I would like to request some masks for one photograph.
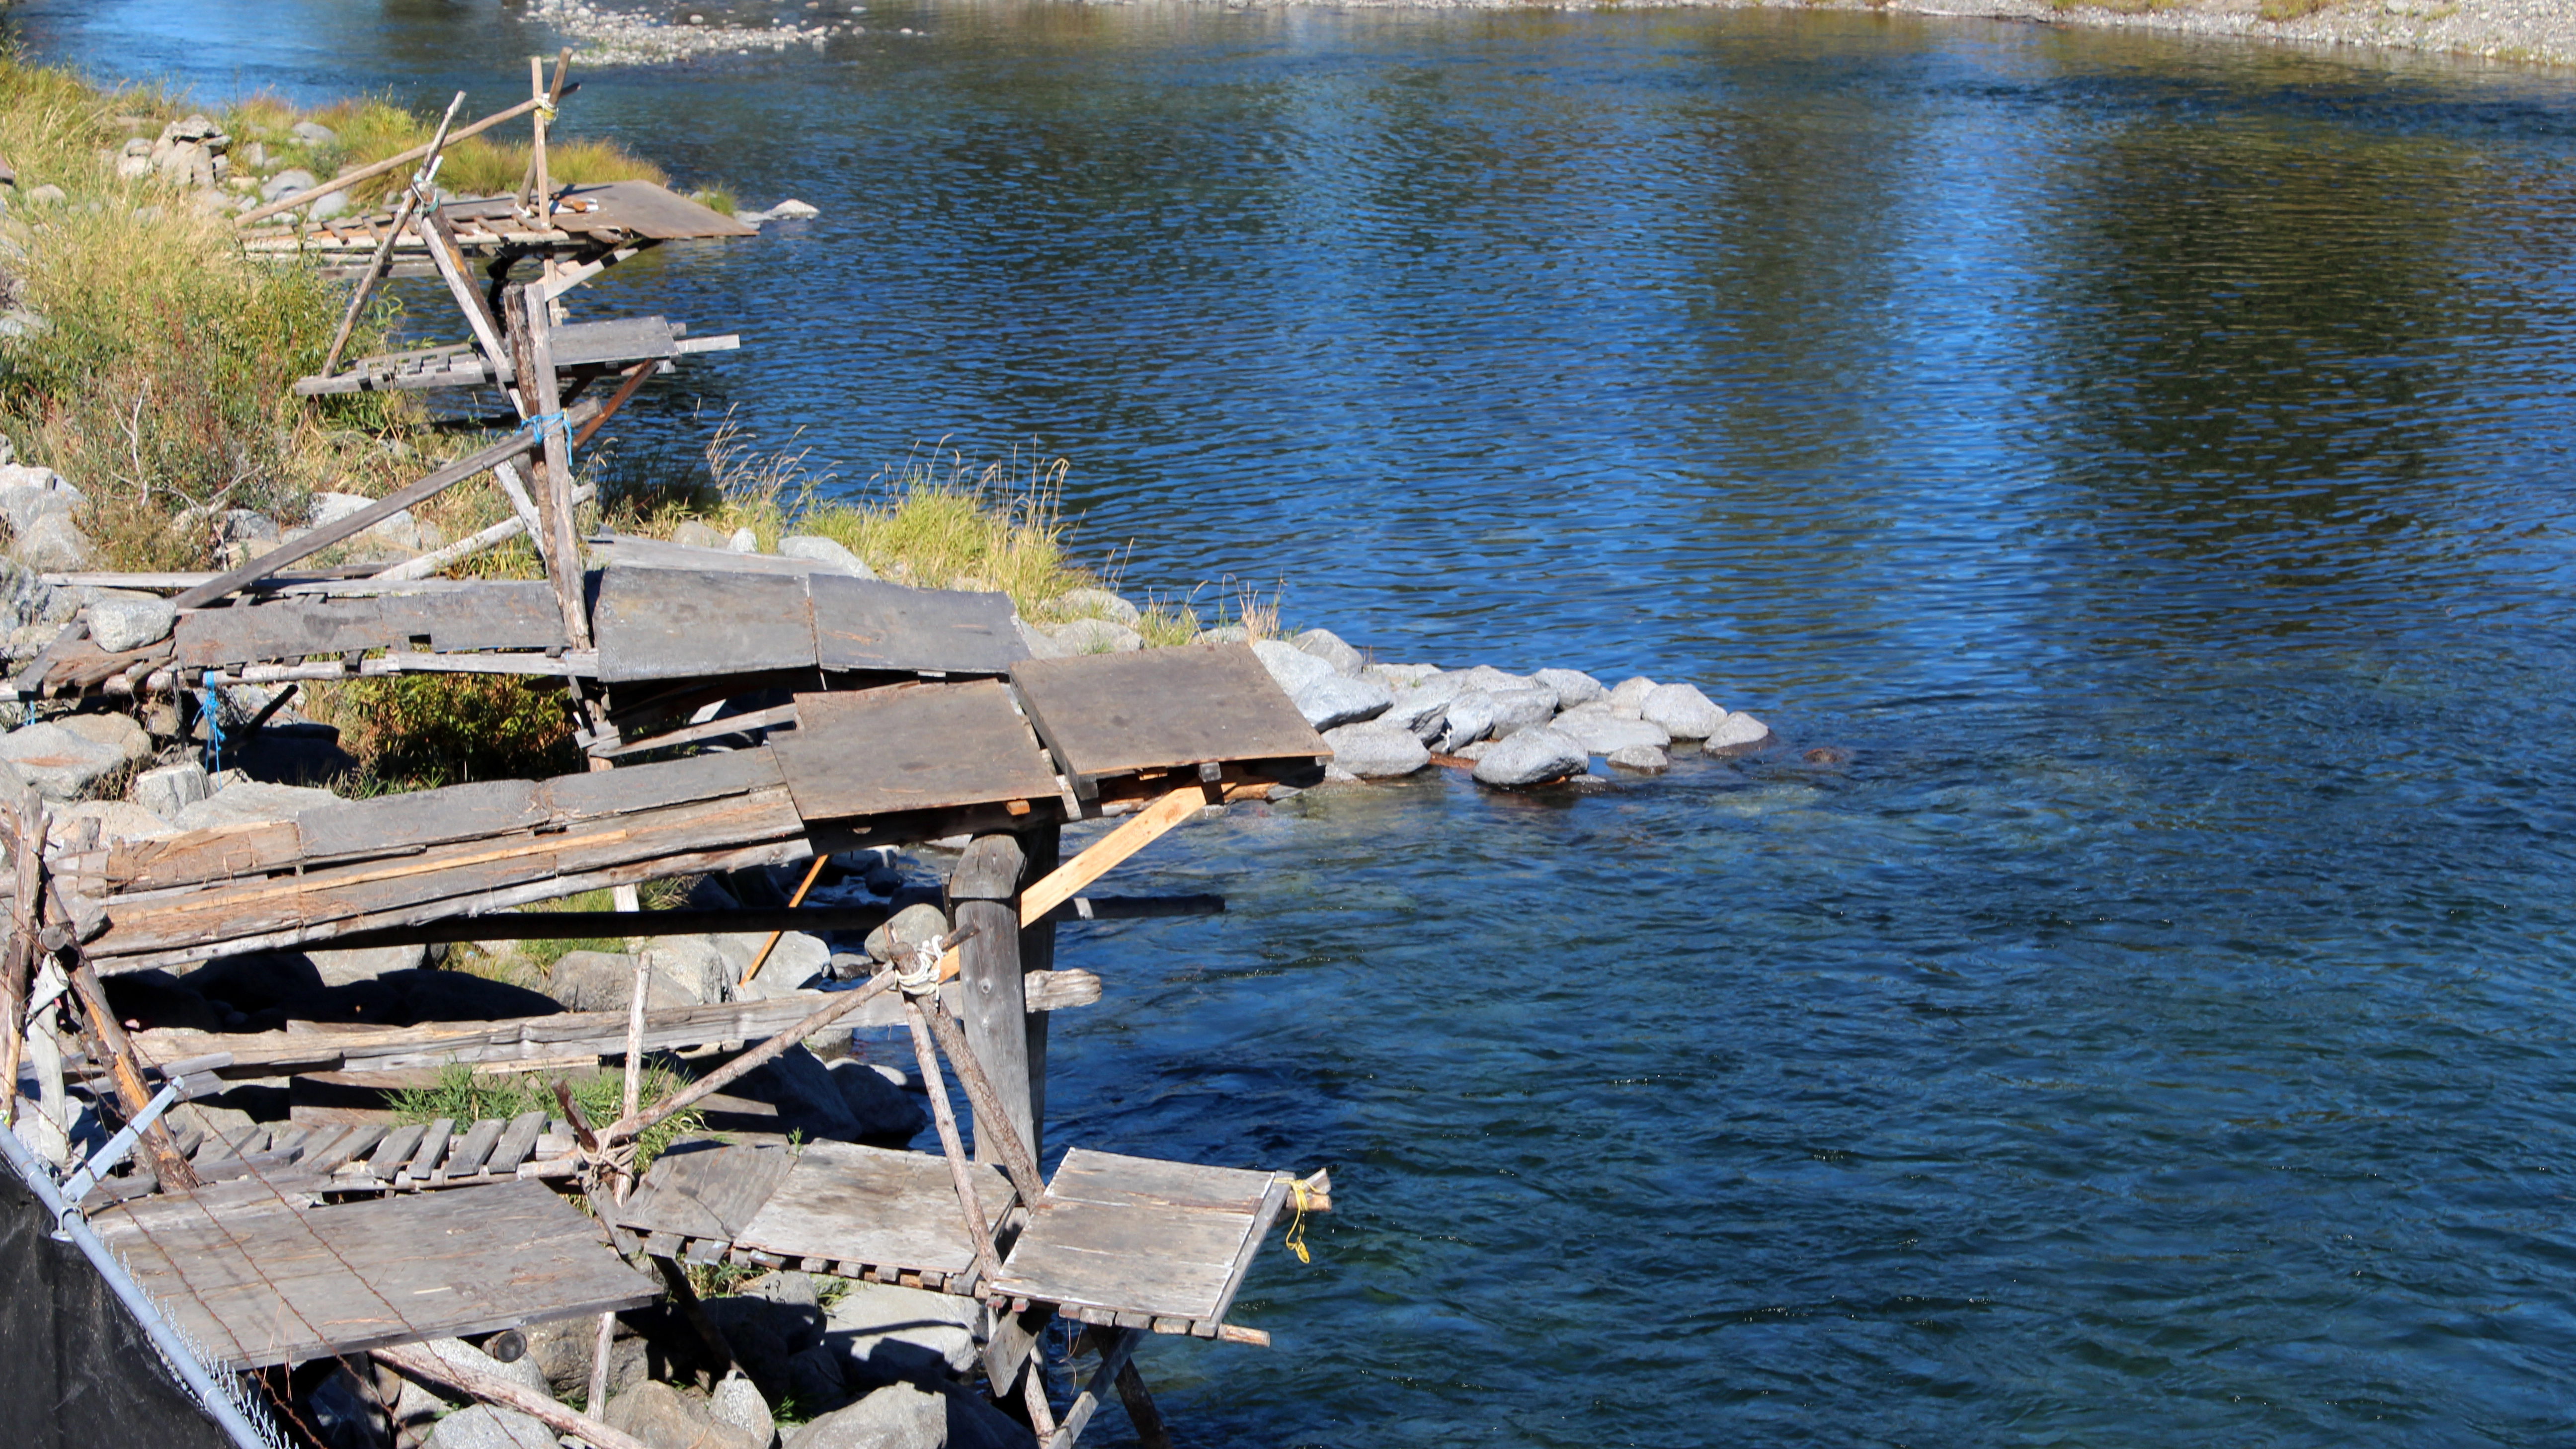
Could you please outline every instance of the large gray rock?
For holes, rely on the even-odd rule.
[[[338,803],[338,798],[326,790],[231,778],[206,798],[182,808],[175,822],[186,831],[230,825],[290,820],[307,809]]]
[[[825,537],[809,535],[795,535],[781,538],[778,551],[782,556],[810,561],[836,571],[871,580],[877,576],[855,553],[836,541]]]
[[[707,1298],[703,1305],[730,1346],[739,1366],[751,1377],[767,1398],[776,1403],[789,1389],[791,1358],[821,1342],[824,1325],[822,1310],[812,1305],[781,1302],[755,1295],[730,1295]]]
[[[718,934],[712,938],[729,969],[729,978],[738,984],[735,991],[741,999],[771,999],[792,992],[829,969],[831,954],[828,944],[806,932],[782,931],[757,976],[745,983],[743,977],[770,938],[767,932]]]
[[[1047,611],[1060,617],[1097,619],[1132,628],[1142,621],[1142,613],[1135,605],[1110,591],[1094,588],[1082,588],[1070,591],[1048,602]]]
[[[42,623],[53,603],[51,587],[45,584],[36,571],[13,560],[0,559],[0,630],[13,631]]]
[[[979,1395],[956,1385],[930,1389],[898,1383],[881,1388],[852,1405],[816,1419],[791,1434],[784,1449],[1034,1449],[1030,1432],[985,1403]]]
[[[1072,657],[1081,652],[1059,641],[1050,633],[1014,614],[1013,624],[1030,656],[1036,659],[1051,659]]]
[[[78,838],[88,822],[96,822],[98,843],[108,845],[168,838],[181,833],[174,825],[139,806],[123,801],[82,801],[49,810],[48,843],[53,846],[65,846]]]
[[[57,724],[39,722],[0,736],[0,761],[5,761],[49,800],[70,802],[101,777],[128,765],[124,753],[115,747],[95,741]]]
[[[309,145],[328,145],[337,139],[336,132],[323,124],[309,120],[296,123],[290,130],[290,134]],[[307,186],[314,184],[308,180]]]
[[[87,739],[117,750],[125,763],[139,765],[153,757],[154,749],[149,735],[131,715],[116,711],[102,711],[60,717],[56,722],[66,729]]]
[[[684,1004],[717,1004],[727,999],[733,979],[721,952],[709,936],[693,935],[659,938],[640,952],[649,964],[655,984],[648,991],[648,1008],[656,1004],[656,997],[665,987]]]
[[[728,536],[700,520],[690,518],[678,525],[673,534],[673,542],[682,546],[721,550],[729,548]]]
[[[1706,737],[1703,749],[1709,755],[1723,757],[1747,754],[1762,748],[1772,741],[1772,732],[1766,724],[1751,715],[1739,711],[1727,714],[1715,730]]]
[[[95,551],[94,543],[73,523],[70,513],[50,513],[35,519],[26,529],[18,531],[15,552],[16,560],[30,568],[55,573],[77,571],[89,565]]]
[[[1473,774],[1478,783],[1508,788],[1540,784],[1585,771],[1590,755],[1578,741],[1550,727],[1527,728],[1498,742],[1477,761]]]
[[[623,1011],[631,1004],[636,956],[627,953],[586,950],[567,951],[549,970],[544,991],[572,1012]],[[700,999],[686,995],[659,973],[648,976],[647,1009],[667,1009],[703,1004]]]
[[[1622,719],[1605,708],[1586,706],[1558,715],[1551,727],[1577,740],[1591,754],[1606,755],[1628,748],[1648,748],[1660,751],[1671,742],[1671,734],[1660,726],[1638,719]]]
[[[898,911],[886,922],[869,933],[864,940],[864,948],[871,957],[881,962],[892,962],[901,954],[907,954],[933,937],[947,935],[950,923],[937,907],[925,904],[915,904]]]
[[[1380,722],[1365,722],[1325,730],[1322,737],[1334,752],[1334,763],[1359,778],[1389,778],[1412,774],[1428,765],[1430,752],[1412,730]]]
[[[1448,701],[1445,711],[1445,728],[1433,748],[1444,754],[1458,754],[1463,746],[1487,737],[1493,732],[1496,715],[1495,697],[1482,689],[1468,689],[1459,693]]]
[[[1597,679],[1585,672],[1565,669],[1547,668],[1534,671],[1532,678],[1555,691],[1561,709],[1569,709],[1605,698],[1609,690]]]
[[[106,653],[119,653],[138,648],[171,635],[177,612],[171,600],[154,596],[122,596],[95,600],[86,611],[93,641]]]
[[[1051,638],[1064,650],[1074,655],[1137,651],[1144,647],[1142,636],[1133,629],[1106,619],[1077,619],[1051,630]]]
[[[1298,649],[1322,659],[1341,675],[1355,677],[1360,675],[1366,663],[1365,657],[1355,648],[1330,631],[1322,628],[1314,628],[1296,635],[1289,641]]]
[[[1634,676],[1620,682],[1610,690],[1606,698],[1613,712],[1628,718],[1640,718],[1645,699],[1659,686],[1652,680],[1643,676]]]
[[[82,492],[50,468],[12,463],[0,466],[0,516],[5,516],[12,530],[24,536],[41,517],[69,514],[84,498]]]
[[[849,1386],[844,1377],[844,1360],[832,1347],[818,1344],[791,1355],[787,1363],[788,1395],[810,1414],[818,1410],[826,1412],[843,1404],[849,1397]]]
[[[555,1432],[533,1417],[515,1411],[476,1403],[438,1420],[426,1440],[427,1449],[559,1449]]]
[[[1414,688],[1424,680],[1441,672],[1436,665],[1396,663],[1371,663],[1361,667],[1360,676],[1385,684],[1400,695]]]
[[[1493,703],[1492,737],[1504,738],[1523,729],[1547,723],[1555,713],[1556,698],[1553,692],[1544,688],[1510,688],[1489,692]]]
[[[727,1375],[712,1391],[707,1405],[709,1417],[717,1423],[748,1431],[757,1445],[765,1447],[775,1439],[775,1421],[771,1410],[751,1381],[737,1371]]]
[[[515,1361],[504,1363],[489,1356],[479,1349],[456,1338],[440,1338],[422,1341],[421,1347],[447,1365],[464,1371],[514,1384],[542,1394],[551,1392],[540,1366],[524,1355]]]
[[[1641,718],[1665,728],[1676,739],[1705,739],[1716,733],[1726,717],[1726,711],[1708,699],[1696,686],[1688,684],[1667,684],[1655,688],[1647,694],[1640,707]]]
[[[209,797],[209,785],[204,767],[194,762],[183,762],[140,772],[129,787],[128,796],[130,800],[166,820],[176,821],[185,808]]]
[[[976,1361],[978,1332],[984,1310],[976,1301],[951,1295],[861,1281],[827,1310],[822,1340],[842,1358],[844,1379],[857,1385],[899,1382],[936,1383],[970,1368]]]
[[[1334,676],[1335,672],[1327,662],[1279,640],[1258,640],[1250,646],[1284,693],[1293,700],[1309,685]]]
[[[1394,696],[1384,685],[1336,674],[1329,674],[1304,686],[1293,697],[1295,704],[1309,724],[1320,731],[1368,719],[1384,713],[1394,703]]]
[[[1459,673],[1465,687],[1495,693],[1517,690],[1541,690],[1550,696],[1552,713],[1554,706],[1554,690],[1536,677],[1514,675],[1491,666],[1477,665]]]
[[[289,168],[268,178],[262,185],[258,193],[263,203],[272,202],[311,188],[318,183],[318,179],[311,171],[300,168]]]
[[[1671,764],[1663,749],[1648,745],[1639,744],[1626,746],[1607,753],[1607,763],[1614,768],[1641,774],[1658,774],[1666,772]]]
[[[1447,707],[1454,694],[1439,695],[1417,690],[1397,691],[1388,710],[1378,717],[1378,722],[1405,729],[1427,744],[1439,738],[1445,729]]]
[[[929,1123],[927,1108],[875,1065],[847,1058],[831,1064],[828,1071],[855,1126],[857,1139],[864,1142],[909,1141]]]
[[[664,1383],[647,1381],[611,1397],[604,1420],[611,1427],[626,1432],[653,1449],[767,1449],[767,1438],[754,1438],[750,1430],[715,1420],[706,1404],[680,1393]]]

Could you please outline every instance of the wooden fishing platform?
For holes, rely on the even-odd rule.
[[[1079,1149],[1069,1150],[1037,1204],[1021,1204],[1003,1172],[979,1164],[977,1193],[992,1231],[1015,1234],[997,1281],[979,1283],[946,1165],[935,1155],[818,1141],[801,1149],[709,1145],[663,1155],[616,1217],[657,1258],[782,1268],[1052,1306],[1080,1322],[1215,1339],[1248,1268],[1289,1193],[1291,1180],[1278,1174],[1199,1166]]]
[[[733,334],[691,338],[685,325],[653,317],[567,323],[554,331],[554,361],[559,372],[578,380],[593,380],[640,363],[653,363],[660,374],[670,372],[673,360],[688,355],[738,349],[741,339]],[[302,397],[390,391],[419,391],[492,386],[504,379],[471,342],[368,356],[357,360],[338,372],[298,379],[292,390]]]
[[[320,1206],[256,1180],[134,1200],[96,1213],[91,1223],[165,1312],[220,1368],[253,1369],[398,1343],[517,1327],[532,1321],[641,1307],[658,1299],[663,1285],[627,1266],[603,1240],[601,1228],[541,1182],[513,1182]]]
[[[561,252],[594,253],[685,240],[714,240],[755,236],[759,230],[649,181],[634,180],[561,188],[547,226],[535,225],[511,197],[465,199],[443,203],[435,211],[461,252],[481,258]],[[364,258],[381,248],[395,217],[388,212],[302,224],[278,223],[245,231],[241,242],[250,255],[283,258],[305,256]],[[429,249],[415,234],[397,232],[392,250],[398,267],[411,262],[426,270]]]

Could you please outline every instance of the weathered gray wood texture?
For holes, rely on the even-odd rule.
[[[734,1240],[741,1247],[771,1254],[952,1276],[968,1273],[975,1259],[947,1164],[940,1156],[817,1140],[805,1146],[789,1174]],[[979,1164],[973,1169],[979,1202],[990,1230],[1016,1200],[1006,1177],[994,1167]]]
[[[1331,753],[1247,645],[1191,646],[1021,662],[1012,668],[1012,685],[1039,734],[1067,769],[1085,780],[1191,764],[1311,759]]]
[[[615,1211],[619,1225],[640,1234],[668,1233],[688,1238],[733,1240],[744,1231],[784,1181],[798,1159],[783,1147],[707,1142],[682,1143],[656,1159],[635,1193]]]
[[[543,582],[495,581],[471,586],[360,598],[286,596],[183,614],[177,625],[175,663],[186,668],[220,667],[380,649],[446,652],[561,649],[566,643],[551,591]]]
[[[757,235],[757,229],[650,181],[631,180],[562,188],[552,218],[558,228],[580,234],[612,233],[655,240],[677,240]],[[452,223],[490,220],[508,227],[516,204],[513,197],[448,202],[437,210],[440,217]]]
[[[494,1330],[546,1319],[642,1306],[658,1296],[659,1284],[627,1267],[605,1244],[598,1226],[539,1183],[505,1183],[302,1210],[288,1207],[267,1192],[239,1195],[233,1208],[156,1198],[149,1223],[111,1208],[95,1224],[179,1328],[226,1368],[255,1368],[394,1343]]]
[[[1068,1151],[1004,1265],[994,1292],[1072,1307],[1214,1324],[1229,1307],[1245,1267],[1277,1212],[1279,1179],[1273,1174],[1160,1161],[1078,1149]]]
[[[960,948],[964,1040],[1007,1115],[1009,1129],[1033,1159],[1036,1151],[1036,1124],[1031,1087],[1017,897],[1026,855],[1017,840],[1009,835],[988,835],[973,840],[949,881],[957,929],[975,931]],[[979,1114],[975,1120],[974,1155],[980,1162],[1008,1162],[997,1140],[998,1131]]]
[[[920,589],[843,574],[816,572],[809,578],[821,668],[839,671],[940,671],[963,674],[1000,674],[1027,658],[1027,649],[1014,624],[1011,600],[1003,593]]]
[[[619,540],[611,545],[594,612],[602,680],[613,685],[807,668],[847,671],[1000,674],[1025,657],[1007,595],[918,589],[833,572],[802,561]]]
[[[1057,790],[1053,765],[1012,706],[1008,690],[999,682],[979,681],[797,696],[800,728],[771,745],[799,809],[810,821],[1021,801],[1053,801]]]
[[[604,573],[594,611],[602,680],[608,685],[809,667],[816,664],[812,609],[802,577],[729,572],[610,568]]]
[[[292,385],[295,393],[308,396],[391,390],[419,390],[479,386],[495,381],[494,371],[470,345],[405,351],[356,359],[342,372],[304,377]],[[681,355],[685,327],[653,316],[566,324],[554,331],[554,364],[559,371],[622,368],[637,362],[666,360]]]

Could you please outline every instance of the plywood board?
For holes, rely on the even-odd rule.
[[[169,1197],[154,1199],[149,1226],[112,1208],[95,1218],[97,1228],[177,1326],[221,1367],[239,1369],[289,1363],[381,1345],[488,1331],[556,1317],[638,1307],[657,1298],[660,1285],[626,1266],[604,1243],[600,1228],[540,1183],[509,1182],[300,1210],[255,1202],[236,1208]]]
[[[815,665],[812,613],[803,578],[732,572],[643,569],[614,566],[605,570],[593,616],[603,681],[612,684],[807,667]]]
[[[1228,1309],[1244,1268],[1277,1211],[1276,1175],[1137,1158],[1076,1148],[1068,1152],[1008,1258],[993,1291],[1063,1305],[1197,1321],[1215,1321]]]
[[[538,782],[505,779],[346,802],[303,811],[293,822],[304,860],[351,855],[382,854],[535,827],[548,818]]]
[[[1040,735],[1068,769],[1086,779],[1203,763],[1314,758],[1331,752],[1247,645],[1190,646],[1020,662],[1012,671],[1012,684]]]
[[[851,575],[817,572],[809,577],[820,666],[833,670],[937,671],[955,674],[1000,674],[1028,655],[1013,621],[1013,607],[1007,594],[917,589]]]
[[[1012,706],[1008,689],[998,682],[978,681],[796,696],[800,727],[770,745],[802,816],[809,821],[1055,797],[1054,768]]]
[[[974,1256],[947,1162],[939,1156],[822,1141],[806,1144],[785,1180],[735,1239],[736,1246],[761,1252],[952,1275],[969,1272]],[[1007,1179],[994,1166],[979,1164],[971,1169],[988,1230],[996,1226],[1014,1199]]]
[[[545,583],[500,580],[471,587],[364,597],[284,596],[182,613],[176,627],[175,663],[187,668],[210,668],[379,649],[460,652],[493,649],[540,651],[566,647],[561,613]]]

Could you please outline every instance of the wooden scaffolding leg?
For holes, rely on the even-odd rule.
[[[1115,1387],[1134,1428],[1141,1449],[1172,1449],[1168,1427],[1136,1369],[1132,1357],[1122,1365],[1115,1378]]]
[[[961,949],[960,977],[965,1040],[1019,1145],[1035,1142],[1032,1089],[1027,1055],[1026,1008],[1017,903],[1025,859],[1022,844],[1011,834],[993,834],[973,839],[953,874],[948,886],[957,925],[977,927],[977,935]],[[978,1162],[1007,1163],[1000,1138],[978,1102],[974,1152]],[[1022,1194],[1033,1197],[1042,1184],[1023,1180]]]
[[[1062,1417],[1056,1430],[1045,1442],[1044,1449],[1072,1449],[1125,1367],[1143,1331],[1136,1329],[1112,1329],[1102,1342],[1100,1365]]]
[[[580,548],[576,533],[569,452],[570,436],[563,415],[553,359],[549,313],[541,292],[522,285],[509,288],[504,301],[513,365],[519,379],[522,411],[537,430],[542,446],[535,487],[539,518],[546,535],[540,552],[546,557],[567,636],[575,650],[591,648]]]
[[[1050,1012],[1028,1011],[1023,1016],[1024,1053],[1029,1105],[1029,1130],[1025,1138],[1030,1153],[1042,1162],[1047,1110],[1047,1078]],[[1023,832],[1021,839],[1024,856],[1023,887],[1055,871],[1060,859],[1060,828],[1052,825]],[[1054,970],[1057,926],[1051,919],[1042,917],[1035,924],[1023,924],[1019,934],[1019,964],[1022,974]]]
[[[965,1223],[966,1235],[974,1253],[979,1291],[999,1277],[999,1262],[945,1087],[932,1037],[920,1001],[907,994],[903,1001],[917,1059]]]

